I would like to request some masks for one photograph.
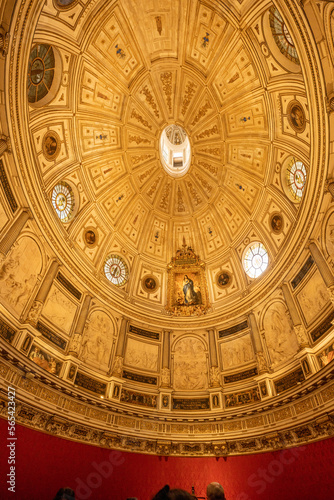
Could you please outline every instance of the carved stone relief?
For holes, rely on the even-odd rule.
[[[129,338],[127,344],[126,352],[125,357],[125,363],[126,365],[149,370],[156,371],[158,370],[158,361],[159,349],[158,345],[155,345],[148,343],[135,340],[136,339]]]
[[[239,366],[251,361],[254,359],[254,355],[251,340],[249,335],[248,335],[241,338],[226,342],[221,344],[221,352],[223,363],[223,368],[224,370]]]
[[[317,316],[324,308],[329,301],[329,295],[327,289],[323,280],[318,270],[316,270],[312,277],[308,282],[298,294],[297,297],[304,316],[307,324],[311,324],[312,322]]]
[[[37,245],[34,240],[28,237],[23,237],[8,255],[0,265],[0,296],[2,301],[12,307],[17,314],[21,314],[25,305],[29,299],[32,290],[36,282],[38,274],[40,273],[42,263],[41,254]]]
[[[269,353],[272,367],[292,357],[297,351],[299,346],[297,340],[290,317],[283,304],[279,302],[276,302],[269,307],[265,314],[264,320],[265,338]]]
[[[112,322],[108,316],[103,311],[94,311],[90,316],[84,335],[82,344],[81,359],[87,362],[93,362],[96,367],[96,363],[102,367],[107,367],[109,362],[111,351],[113,336],[113,330],[114,330]]]
[[[64,332],[69,333],[71,328],[76,311],[77,307],[69,298],[54,285],[53,285],[51,289],[41,314]]]
[[[203,344],[195,337],[185,337],[176,343],[174,357],[174,376],[173,385],[175,390],[196,390],[203,389],[208,387],[208,373],[206,355]]]
[[[330,216],[327,222],[325,235],[326,247],[329,254],[329,255],[333,256],[334,254],[334,211]]]
[[[4,210],[1,201],[0,204],[0,230],[2,230],[2,229],[5,225],[8,220],[8,218]]]

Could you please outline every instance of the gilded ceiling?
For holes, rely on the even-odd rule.
[[[50,0],[19,2],[7,34],[2,35],[5,62],[5,113],[2,117],[2,184],[0,213],[1,291],[2,370],[4,378],[12,376],[22,391],[22,422],[30,426],[25,410],[32,407],[34,426],[77,440],[62,421],[63,411],[54,411],[61,420],[49,422],[47,412],[60,405],[81,428],[84,442],[162,454],[212,454],[243,453],[293,445],[308,438],[307,431],[285,431],[302,423],[314,439],[325,437],[329,427],[317,428],[324,404],[332,412],[333,386],[327,387],[331,376],[334,264],[331,152],[328,113],[332,113],[332,14],[330,8],[318,2],[233,0],[226,2],[191,0],[110,1]],[[138,431],[141,440],[127,442],[127,437]],[[242,432],[248,432],[255,445],[242,440]],[[46,414],[36,398],[48,401]],[[268,425],[274,434],[262,438]],[[100,432],[92,433],[88,419]],[[30,375],[22,379],[18,368]],[[317,44],[322,46],[321,64]]]
[[[54,71],[59,80],[57,87],[51,86],[53,100],[45,107],[36,102],[29,108],[28,122],[35,166],[32,179],[48,195],[55,185],[67,180],[74,187],[76,212],[71,224],[57,228],[55,236],[60,246],[71,241],[71,262],[77,268],[84,268],[99,279],[93,282],[116,300],[126,299],[135,306],[162,313],[166,304],[167,284],[166,266],[185,241],[206,262],[209,293],[213,304],[211,311],[220,310],[253,286],[243,269],[243,257],[248,243],[262,242],[269,254],[269,269],[275,271],[285,264],[282,249],[302,238],[303,225],[296,222],[302,218],[303,207],[286,192],[283,163],[296,157],[305,164],[305,175],[310,169],[310,111],[302,71],[297,58],[292,62],[290,52],[275,43],[271,26],[276,19],[263,4],[263,12],[250,20],[248,15],[244,19],[234,6],[217,6],[210,2],[151,2],[145,4],[123,1],[90,5],[93,15],[79,1],[65,9],[47,1],[37,24],[32,47],[36,58],[36,44],[53,42],[54,50],[58,55]],[[180,124],[188,135],[191,146],[191,165],[186,175],[175,179],[164,170],[160,157],[159,138],[168,124]],[[102,271],[108,254],[122,254],[129,269],[130,279],[121,291],[109,286]],[[147,274],[156,278],[156,294],[148,293],[142,283]],[[52,132],[58,151],[46,153],[45,143]],[[300,113],[302,127],[291,118],[291,102]],[[225,272],[229,277],[228,286],[219,286],[219,275]],[[42,36],[51,23],[54,40]],[[87,243],[86,229],[94,232],[94,243]],[[278,60],[271,55],[270,45],[274,45]],[[279,230],[271,221],[279,215]],[[49,199],[42,209],[50,212]],[[294,51],[293,40],[284,26]],[[57,219],[52,210],[48,218]]]

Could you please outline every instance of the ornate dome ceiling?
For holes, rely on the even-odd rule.
[[[305,237],[305,215],[317,200],[316,191],[322,176],[316,176],[318,157],[310,170],[310,110],[302,71],[295,53],[294,42],[284,22],[282,27],[267,6],[263,6],[263,13],[252,20],[238,13],[236,6],[205,4],[190,1],[183,4],[167,2],[162,9],[154,4],[144,7],[138,2],[99,3],[87,20],[81,2],[65,7],[48,2],[42,10],[32,43],[30,64],[37,64],[36,51],[46,47],[42,34],[52,22],[53,40],[48,34],[47,41],[53,45],[54,78],[50,92],[54,98],[45,108],[43,95],[29,107],[27,126],[30,132],[33,171],[28,172],[34,188],[36,215],[47,221],[48,231],[81,278],[93,285],[118,307],[123,299],[138,318],[143,309],[159,325],[167,299],[167,264],[184,243],[194,249],[205,263],[211,313],[225,311],[232,302],[240,311],[243,296],[248,295],[258,284],[248,278],[243,267],[243,256],[248,245],[254,241],[263,243],[269,255],[269,267],[263,279],[271,287],[294,250]],[[191,146],[191,164],[185,176],[175,178],[163,169],[159,140],[165,126],[178,124],[185,130]],[[74,188],[76,213],[68,225],[61,227],[50,204],[50,194],[55,185],[67,181]],[[304,175],[317,178],[317,183],[305,185],[307,200],[300,204],[286,188],[285,162],[296,158],[305,164]],[[129,270],[129,280],[120,290],[110,286],[103,273],[104,261],[110,253],[121,254]],[[142,281],[148,275],[156,278],[156,293],[148,293]],[[275,44],[274,34],[279,35],[279,25],[283,30],[287,46]],[[51,133],[57,152],[45,150]],[[226,286],[220,286],[219,277],[222,273],[229,277]],[[292,109],[300,113],[301,125],[294,121]],[[87,240],[87,231],[94,232],[92,243]],[[28,86],[36,88],[29,75]],[[51,73],[45,69],[44,79]],[[53,86],[58,76],[58,87]]]
[[[4,284],[2,295],[6,323],[19,332],[12,344],[31,371],[59,377],[61,389],[83,398],[105,398],[104,410],[139,413],[149,420],[126,426],[126,418],[105,413],[107,422],[127,428],[120,433],[131,433],[136,425],[144,437],[159,428],[148,419],[175,412],[186,422],[165,431],[174,434],[198,433],[197,442],[208,432],[220,440],[219,427],[189,427],[189,412],[205,420],[213,415],[218,423],[231,411],[235,418],[243,405],[283,405],[282,391],[295,391],[312,376],[322,380],[320,349],[329,349],[332,287],[331,196],[324,193],[326,178],[330,180],[328,119],[325,104],[325,76],[320,72],[315,40],[299,2],[271,2],[244,0],[220,2],[189,0],[160,2],[51,0],[17,4],[6,64],[8,134],[12,145],[3,170],[10,188],[2,205],[2,234],[13,234],[0,245],[4,261],[0,277]],[[330,10],[323,6],[324,32],[328,41]],[[239,419],[236,427],[225,425],[224,432],[246,428]],[[257,427],[262,429],[273,417],[264,416]]]

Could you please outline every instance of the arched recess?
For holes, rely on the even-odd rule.
[[[270,361],[271,367],[274,367],[275,369],[283,363],[291,359],[296,353],[299,347],[290,316],[285,303],[281,300],[274,300],[269,303],[262,316],[261,321],[262,328]]]
[[[208,378],[207,346],[203,340],[198,336],[189,334],[175,341],[172,348],[173,368],[172,372],[173,376],[172,384],[175,390],[179,391],[188,390],[205,390],[209,387]]]
[[[29,236],[22,235],[16,242],[9,253],[1,264],[0,273],[0,292],[1,302],[7,306],[16,316],[20,316],[22,313],[31,296],[42,268],[42,256],[38,245],[34,239]]]
[[[90,314],[85,326],[82,343],[80,357],[88,366],[92,366],[96,369],[106,372],[109,369],[112,351],[115,326],[109,315],[101,309],[94,309]]]

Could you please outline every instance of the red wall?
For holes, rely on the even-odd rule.
[[[190,491],[193,484],[197,496],[204,496],[206,484],[212,481],[220,481],[225,488],[227,500],[251,500],[256,499],[267,500],[329,500],[334,498],[334,438],[286,451],[244,456],[221,458],[198,458],[160,457],[108,450],[65,440],[25,428],[21,426],[16,425],[16,489],[15,494],[7,491],[6,476],[9,472],[8,455],[7,424],[5,420],[0,419],[0,472],[1,480],[0,499],[37,500],[52,500],[59,487],[68,486],[76,489],[76,500],[126,500],[127,497],[134,496],[141,500],[150,500],[155,492],[167,483],[172,487],[180,487]]]

